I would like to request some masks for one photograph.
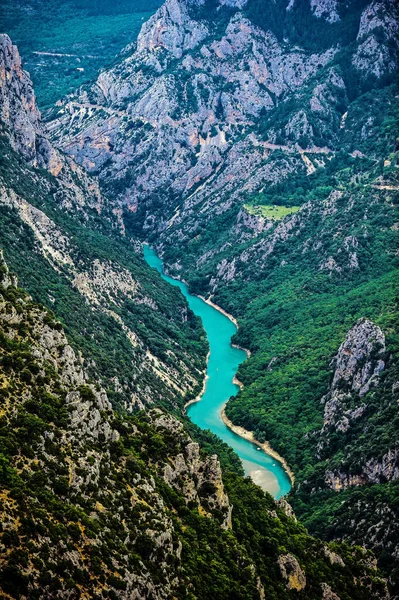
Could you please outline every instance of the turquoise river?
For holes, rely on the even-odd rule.
[[[223,422],[221,416],[222,407],[230,397],[237,394],[239,387],[232,381],[240,363],[247,357],[243,350],[231,346],[231,339],[236,330],[236,325],[226,316],[200,298],[189,293],[187,285],[166,275],[163,271],[163,263],[154,251],[148,245],[144,245],[144,256],[148,264],[160,272],[164,280],[175,286],[179,287],[193,312],[201,319],[208,338],[210,349],[205,390],[199,401],[191,404],[187,408],[187,414],[193,422],[203,429],[209,429],[232,447],[241,459],[245,472],[263,489],[268,491],[277,499],[289,492],[290,488],[290,479],[279,462],[260,449],[256,445],[232,432]]]

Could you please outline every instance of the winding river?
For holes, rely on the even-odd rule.
[[[256,484],[273,495],[277,499],[289,492],[291,486],[290,479],[279,461],[266,453],[253,443],[232,432],[223,421],[221,415],[222,408],[230,397],[237,394],[239,386],[232,382],[240,363],[246,359],[246,353],[242,350],[231,346],[231,339],[236,330],[236,325],[226,316],[200,298],[189,293],[187,285],[166,275],[163,271],[163,263],[156,253],[148,245],[144,245],[144,257],[148,264],[160,272],[164,280],[175,286],[179,287],[193,312],[200,317],[207,335],[210,347],[210,352],[207,370],[206,387],[199,401],[191,404],[187,408],[187,413],[191,420],[201,428],[210,430],[233,448],[240,458],[246,474],[250,476]]]

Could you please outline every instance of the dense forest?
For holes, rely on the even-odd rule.
[[[316,600],[325,589],[335,590],[343,600],[366,600],[372,592],[375,598],[385,597],[385,584],[376,574],[371,555],[359,547],[337,544],[329,546],[309,536],[304,528],[248,479],[226,470],[221,481],[213,470],[207,471],[213,459],[202,450],[192,466],[188,460],[195,446],[178,421],[157,409],[122,417],[113,412],[101,387],[82,380],[83,373],[72,355],[64,362],[67,343],[60,323],[18,288],[6,265],[2,262],[0,273],[0,300],[1,398],[3,409],[0,421],[0,469],[3,488],[0,503],[5,530],[1,533],[1,544],[5,552],[0,571],[0,587],[4,595],[15,598],[39,598],[65,595],[75,599],[86,593],[92,598],[124,598],[135,590],[147,595],[206,600],[210,598],[245,600],[259,598],[260,590],[269,598],[279,600],[294,598],[300,589],[302,597]],[[229,502],[234,506],[232,523],[221,527],[225,523]],[[50,337],[56,342],[48,354]],[[10,314],[19,316],[14,321],[7,318]]]

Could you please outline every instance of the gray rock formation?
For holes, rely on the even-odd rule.
[[[13,45],[8,35],[2,34],[0,38],[0,118],[9,130],[11,139],[15,149],[23,153],[29,162],[35,166],[47,168],[55,175],[59,173],[62,168],[62,161],[58,151],[51,145],[42,126],[40,113],[37,107],[31,80],[27,73],[23,71],[20,57],[17,47]]]
[[[379,377],[385,367],[386,346],[384,333],[378,326],[369,320],[363,318],[358,321],[348,333],[332,363],[334,373],[329,392],[321,399],[324,406],[324,424],[318,435],[318,454],[319,458],[328,456],[331,437],[335,432],[345,434],[359,421],[366,419],[370,395],[379,383]],[[369,483],[382,483],[388,481],[396,481],[399,477],[399,451],[392,439],[392,446],[385,454],[375,457],[362,458],[354,473],[344,465],[326,470],[325,479],[327,486],[337,491]]]
[[[295,556],[289,554],[284,555],[280,555],[278,558],[278,565],[280,569],[283,579],[285,579],[287,589],[292,590],[299,592],[306,588],[306,577],[304,572]]]
[[[324,411],[324,422],[322,433],[332,429],[339,431],[346,431],[350,426],[351,421],[360,417],[364,412],[366,405],[362,398],[373,386],[378,385],[378,377],[384,369],[385,336],[379,327],[367,319],[360,319],[348,333],[345,340],[341,345],[334,361],[335,370],[329,393],[322,400],[325,406]],[[354,398],[358,398],[357,402],[353,402]]]
[[[37,106],[32,83],[29,74],[23,70],[19,53],[17,47],[13,45],[8,35],[0,33],[0,125],[2,130],[8,137],[14,150],[23,155],[30,166],[44,168],[57,178],[61,189],[53,192],[58,204],[65,209],[88,213],[93,209],[98,213],[104,210],[105,201],[100,192],[97,182],[92,179],[75,163],[68,157],[62,154],[50,141],[46,127],[42,121],[40,112]],[[103,214],[107,219],[111,216]]]
[[[4,259],[3,251],[0,248],[0,284],[6,289],[11,286],[17,287],[18,283],[17,277],[13,274],[10,273],[8,266]]]
[[[267,186],[283,181],[292,171],[310,173],[323,164],[342,134],[342,119],[348,105],[347,86],[335,61],[337,47],[310,52],[279,37],[274,31],[259,28],[247,18],[245,2],[225,2],[217,32],[201,3],[184,0],[168,0],[142,28],[136,43],[125,50],[116,66],[101,73],[96,83],[65,99],[50,125],[53,139],[80,164],[90,171],[98,173],[104,189],[110,189],[115,202],[127,208],[145,230],[157,230],[162,237],[175,244],[181,239],[195,237],[197,226],[195,215],[201,214],[201,220],[206,223],[238,206]],[[385,0],[382,4],[373,2],[364,9],[353,41],[352,64],[364,80],[392,75],[399,56],[396,3]],[[338,3],[334,0],[311,0],[310,5],[317,26],[331,27],[340,20]],[[294,15],[302,8],[292,1],[287,8],[287,15]],[[385,32],[382,41],[374,35],[382,26]]]

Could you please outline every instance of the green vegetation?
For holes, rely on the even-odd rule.
[[[398,300],[399,277],[397,253],[399,134],[398,107],[394,99],[398,88],[394,86],[362,95],[347,112],[350,125],[342,140],[342,150],[331,157],[313,175],[297,174],[265,189],[253,202],[256,206],[301,207],[295,227],[291,230],[289,213],[279,221],[288,224],[284,230],[278,224],[254,239],[242,241],[232,229],[237,208],[216,217],[208,229],[200,222],[195,230],[196,238],[166,251],[164,259],[171,264],[180,259],[193,292],[208,295],[210,279],[214,291],[215,275],[222,260],[235,267],[234,279],[219,278],[213,300],[239,319],[240,326],[235,342],[252,351],[252,357],[239,368],[238,376],[245,388],[227,405],[227,413],[233,422],[255,432],[286,458],[295,472],[297,484],[290,498],[297,514],[313,533],[330,539],[335,536],[362,543],[365,537],[361,523],[373,522],[376,505],[382,515],[398,508],[398,487],[393,485],[383,494],[384,482],[377,488],[369,484],[360,492],[354,487],[340,494],[326,488],[326,470],[358,475],[368,460],[379,460],[398,443],[397,402],[391,390],[399,375]],[[331,434],[327,449],[321,457],[317,455],[315,434],[323,425],[323,396],[327,393],[332,375],[331,361],[349,330],[361,316],[369,318],[382,328],[387,342],[386,367],[378,387],[366,396],[367,411],[345,431]],[[377,526],[376,538],[367,537],[366,542],[380,554],[380,563],[393,578],[393,586],[397,585],[398,566],[392,541],[376,542],[385,539],[385,525]],[[361,122],[369,121],[371,127],[360,134],[354,123],[361,116]],[[212,257],[199,269],[197,258],[208,253]],[[245,208],[253,206],[249,198],[242,198]]]
[[[231,471],[224,472],[224,483],[234,508],[231,528],[220,528],[224,515],[211,503],[217,482],[206,481],[199,487],[196,473],[177,478],[173,485],[164,478],[165,469],[180,463],[191,440],[177,422],[156,410],[120,417],[103,404],[94,425],[92,416],[98,408],[96,394],[99,390],[93,385],[74,385],[63,377],[63,367],[58,354],[47,360],[37,337],[46,323],[57,337],[61,329],[51,315],[35,304],[20,290],[12,287],[3,288],[0,281],[0,378],[1,401],[0,432],[1,519],[6,525],[0,533],[0,542],[5,550],[0,569],[0,591],[12,598],[28,597],[33,599],[68,593],[73,597],[110,598],[114,600],[148,582],[166,592],[176,578],[169,596],[189,600],[246,600],[259,598],[259,582],[263,586],[266,597],[272,600],[289,600],[297,594],[287,588],[277,563],[281,555],[292,554],[306,574],[306,587],[301,594],[304,599],[313,600],[320,598],[322,584],[327,582],[342,600],[363,600],[383,594],[384,584],[374,570],[368,566],[371,555],[357,547],[334,544],[330,547],[314,539],[254,484]],[[332,564],[328,552],[337,552],[346,566]],[[183,491],[198,485],[198,496],[193,499]],[[18,322],[9,321],[8,314],[19,313]],[[207,455],[201,449],[200,460],[207,461]],[[83,408],[88,402],[91,407],[87,415]]]
[[[188,308],[180,292],[164,283],[158,274],[147,266],[144,261],[123,238],[111,238],[112,230],[105,218],[99,230],[99,215],[89,209],[90,221],[84,225],[58,205],[55,199],[63,191],[62,183],[43,170],[30,169],[21,157],[11,149],[5,137],[1,137],[0,180],[8,191],[12,189],[18,196],[44,212],[70,240],[70,251],[76,269],[90,278],[95,261],[113,265],[116,275],[124,268],[139,286],[140,296],[137,300],[115,292],[101,299],[100,306],[89,303],[73,283],[74,276],[69,265],[63,265],[56,268],[40,249],[33,231],[20,217],[14,207],[4,206],[0,215],[1,245],[11,269],[18,274],[21,283],[35,300],[52,309],[62,321],[74,349],[81,352],[88,364],[88,372],[94,379],[99,377],[108,390],[114,404],[120,407],[130,404],[132,393],[145,399],[151,389],[152,400],[170,408],[183,405],[188,398],[196,396],[201,386],[207,348],[206,336],[199,321]],[[190,371],[197,379],[198,385],[187,391],[187,397],[171,389],[150,369],[141,368],[147,349],[182,378]],[[124,331],[124,327],[135,333],[142,345],[134,348]],[[85,221],[81,212],[80,218]]]
[[[99,70],[112,62],[116,54],[129,44],[134,42],[142,25],[161,4],[161,0],[105,0],[93,3],[86,0],[48,0],[44,1],[4,0],[0,7],[0,29],[2,33],[7,33],[18,47],[24,63],[24,68],[30,72],[41,110],[51,108],[55,102],[85,82],[93,80]]]
[[[244,208],[249,214],[254,215],[261,216],[269,220],[277,221],[282,219],[288,215],[292,214],[298,211],[300,207],[290,206],[291,207],[272,205],[273,206],[268,206],[256,204],[245,204]],[[256,198],[253,202],[257,202]]]

